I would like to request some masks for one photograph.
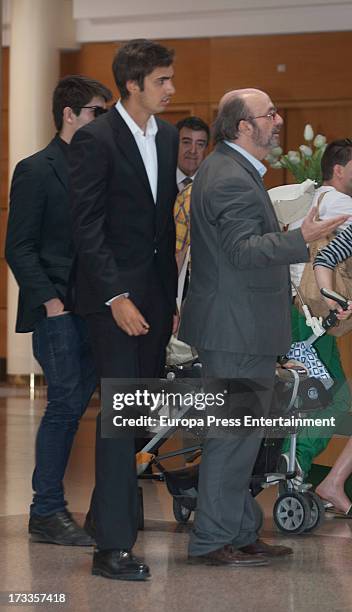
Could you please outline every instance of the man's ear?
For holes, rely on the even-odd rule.
[[[248,121],[242,119],[242,120],[239,121],[238,126],[238,131],[240,135],[244,135],[248,136],[248,135],[252,134],[253,128],[252,124]]]
[[[341,179],[343,176],[344,170],[344,166],[343,166],[339,164],[335,164],[333,170],[333,174],[334,178]]]
[[[126,87],[130,95],[131,94],[141,91],[137,81],[135,80],[128,80],[126,83]]]
[[[63,123],[64,123],[72,125],[77,117],[77,116],[72,109],[72,108],[67,106],[67,107],[64,108],[63,113]]]

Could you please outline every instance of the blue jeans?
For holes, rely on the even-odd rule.
[[[37,434],[35,454],[36,463],[32,481],[34,494],[30,514],[49,515],[63,510],[66,505],[64,495],[63,480],[73,441],[81,417],[85,411],[97,384],[97,379],[89,342],[85,321],[76,315],[70,313],[42,319],[38,324],[33,334],[33,353],[43,370],[47,384],[47,395],[48,403]]]

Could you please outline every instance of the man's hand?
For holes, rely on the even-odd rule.
[[[53,298],[44,303],[44,304],[46,311],[47,317],[51,317],[56,316],[67,313],[64,308],[64,304],[62,302],[59,298]]]
[[[113,300],[110,306],[114,320],[121,329],[130,336],[135,336],[146,335],[149,330],[149,325],[141,313],[130,299],[125,297],[120,297]]]
[[[331,233],[339,226],[349,219],[349,215],[340,215],[328,220],[323,221],[319,221],[315,220],[317,212],[317,207],[313,207],[309,212],[302,223],[301,230],[305,243],[310,243]]]

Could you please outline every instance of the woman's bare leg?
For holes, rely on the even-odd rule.
[[[322,498],[332,503],[336,509],[340,510],[343,512],[347,513],[351,506],[352,502],[347,496],[344,491],[344,485],[346,480],[352,472],[352,438],[350,438],[344,449],[339,456],[329,473],[316,489],[316,493]]]

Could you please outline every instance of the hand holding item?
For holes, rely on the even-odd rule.
[[[148,334],[150,326],[138,309],[130,299],[126,297],[120,297],[113,300],[110,306],[114,320],[121,329],[130,336],[138,336]]]
[[[352,302],[345,297],[335,292],[333,288],[334,280],[333,269],[318,265],[314,269],[315,278],[318,286],[323,297],[330,310],[335,310],[338,312],[337,317],[340,320],[346,320],[350,317],[352,309]],[[332,298],[335,296],[341,303]],[[346,309],[346,303],[348,304]]]
[[[324,297],[325,300],[330,310],[336,310],[338,311],[337,318],[340,320],[346,320],[351,316],[352,310],[352,302],[348,300],[348,309],[344,310],[338,303],[331,299]]]
[[[312,207],[302,223],[301,229],[303,237],[307,244],[330,234],[341,225],[347,221],[349,217],[348,215],[340,215],[324,221],[316,220],[317,207]]]

